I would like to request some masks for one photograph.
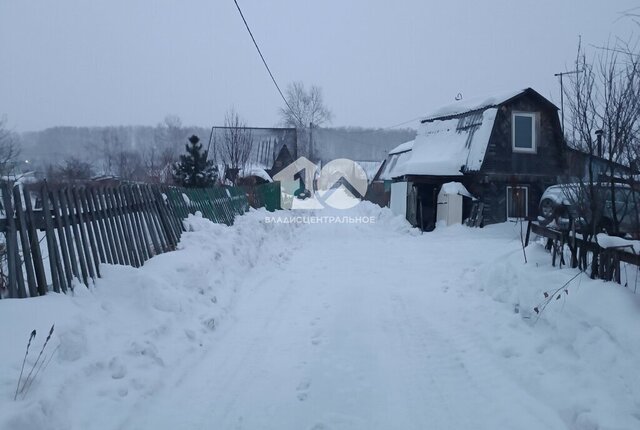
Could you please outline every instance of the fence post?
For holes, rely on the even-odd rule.
[[[61,263],[61,259],[57,244],[51,215],[52,215],[49,204],[49,192],[45,183],[41,189],[44,222],[45,226],[45,232],[49,257],[50,268],[54,292],[59,293],[61,290],[66,293],[67,289],[66,280],[63,274],[63,268]]]
[[[14,208],[16,216],[17,227],[20,237],[20,242],[22,250],[22,260],[27,277],[27,285],[29,293],[29,296],[34,297],[38,295],[38,291],[36,283],[35,273],[31,253],[31,248],[27,233],[27,224],[22,205],[21,191],[19,186],[14,186],[13,193],[15,207]]]
[[[22,269],[19,260],[17,245],[16,228],[13,211],[11,191],[9,184],[5,182],[2,185],[3,200],[7,225],[5,234],[6,242],[7,261],[8,269],[8,292],[10,298],[19,298],[26,297],[26,292],[24,289],[24,283],[20,288],[18,278],[18,271],[22,276]]]

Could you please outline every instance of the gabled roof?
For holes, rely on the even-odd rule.
[[[557,110],[558,108],[547,99],[531,88],[525,88],[523,89],[508,91],[489,96],[464,99],[448,105],[440,107],[429,114],[421,121],[422,123],[439,119],[446,119],[463,115],[473,112],[484,110],[488,108],[497,107],[509,102],[515,98],[526,93],[529,93]]]
[[[553,109],[558,109],[555,105],[531,88],[507,92],[488,97],[483,97],[465,100],[437,109],[422,121],[412,149],[400,169],[396,168],[392,171],[393,177],[408,175],[447,176],[460,176],[467,172],[479,171],[482,166],[499,107],[525,94],[532,96]]]

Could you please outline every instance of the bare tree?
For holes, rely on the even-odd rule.
[[[122,151],[122,142],[116,132],[110,128],[104,128],[102,131],[100,151],[101,165],[102,163],[101,169],[103,174],[108,175],[115,175],[115,153]],[[88,151],[91,148],[87,148]]]
[[[116,154],[115,153],[116,161],[116,176],[121,179],[137,181],[143,181],[147,179],[147,173],[140,152],[133,150],[123,150]]]
[[[7,121],[6,116],[0,116],[0,176],[5,176],[13,173],[17,159],[20,154],[20,149],[18,135],[7,128]]]
[[[177,160],[179,152],[182,148],[183,143],[187,136],[187,131],[184,127],[180,118],[175,115],[169,115],[164,118],[163,122],[158,125],[156,135],[159,163],[164,166],[172,163]]]
[[[628,213],[618,213],[622,208],[633,207],[626,202],[622,205],[616,204],[617,199],[616,184],[621,178],[619,167],[623,165],[629,166],[640,155],[638,138],[640,125],[640,56],[628,45],[598,49],[592,58],[588,58],[582,47],[579,46],[576,62],[578,73],[572,76],[570,84],[566,88],[565,94],[570,121],[569,144],[588,155],[586,176],[579,183],[580,190],[572,192],[572,205],[577,208],[577,214],[587,222],[589,231],[594,235],[604,227],[611,233],[617,233],[621,220]]]
[[[52,165],[47,166],[46,173],[47,179],[54,182],[85,180],[91,179],[94,175],[94,170],[91,164],[76,157],[71,157],[61,164],[56,166]]]
[[[157,183],[166,183],[172,181],[171,167],[178,159],[179,152],[187,133],[180,118],[174,115],[168,115],[164,119],[156,128],[153,142],[141,149],[141,159],[146,171],[147,180]]]
[[[312,124],[315,126],[320,126],[331,121],[332,117],[331,111],[325,106],[321,88],[313,84],[308,91],[302,82],[294,82],[289,84],[285,92],[286,94],[287,106],[282,107],[279,111],[283,125],[300,129],[306,129]]]
[[[236,111],[232,108],[227,113],[225,117],[225,127],[221,142],[218,142],[218,148],[220,160],[225,164],[225,177],[235,183],[237,180],[238,172],[246,168],[251,157],[254,143],[253,134],[246,124],[240,117]]]

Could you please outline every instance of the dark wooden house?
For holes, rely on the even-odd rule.
[[[449,182],[460,182],[477,199],[464,205],[463,218],[473,215],[483,225],[502,222],[512,218],[532,218],[537,216],[539,200],[546,187],[558,183],[567,173],[567,151],[561,129],[556,106],[531,88],[483,99],[461,101],[440,109],[422,121],[416,138],[410,151],[390,155],[385,164],[389,171],[380,173],[392,178],[391,201],[395,201],[392,193],[406,193],[406,217],[413,224],[429,231],[435,226],[438,194],[442,185]],[[400,163],[394,163],[393,156],[405,159]]]

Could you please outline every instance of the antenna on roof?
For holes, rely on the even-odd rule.
[[[561,118],[563,138],[564,138],[565,123],[564,122],[564,99],[563,80],[563,76],[567,75],[576,74],[580,73],[580,70],[573,70],[571,71],[566,71],[554,74],[555,77],[559,77],[560,84],[561,106]]]
[[[455,100],[458,101],[462,100],[463,96],[462,93],[459,92],[455,97]]]

